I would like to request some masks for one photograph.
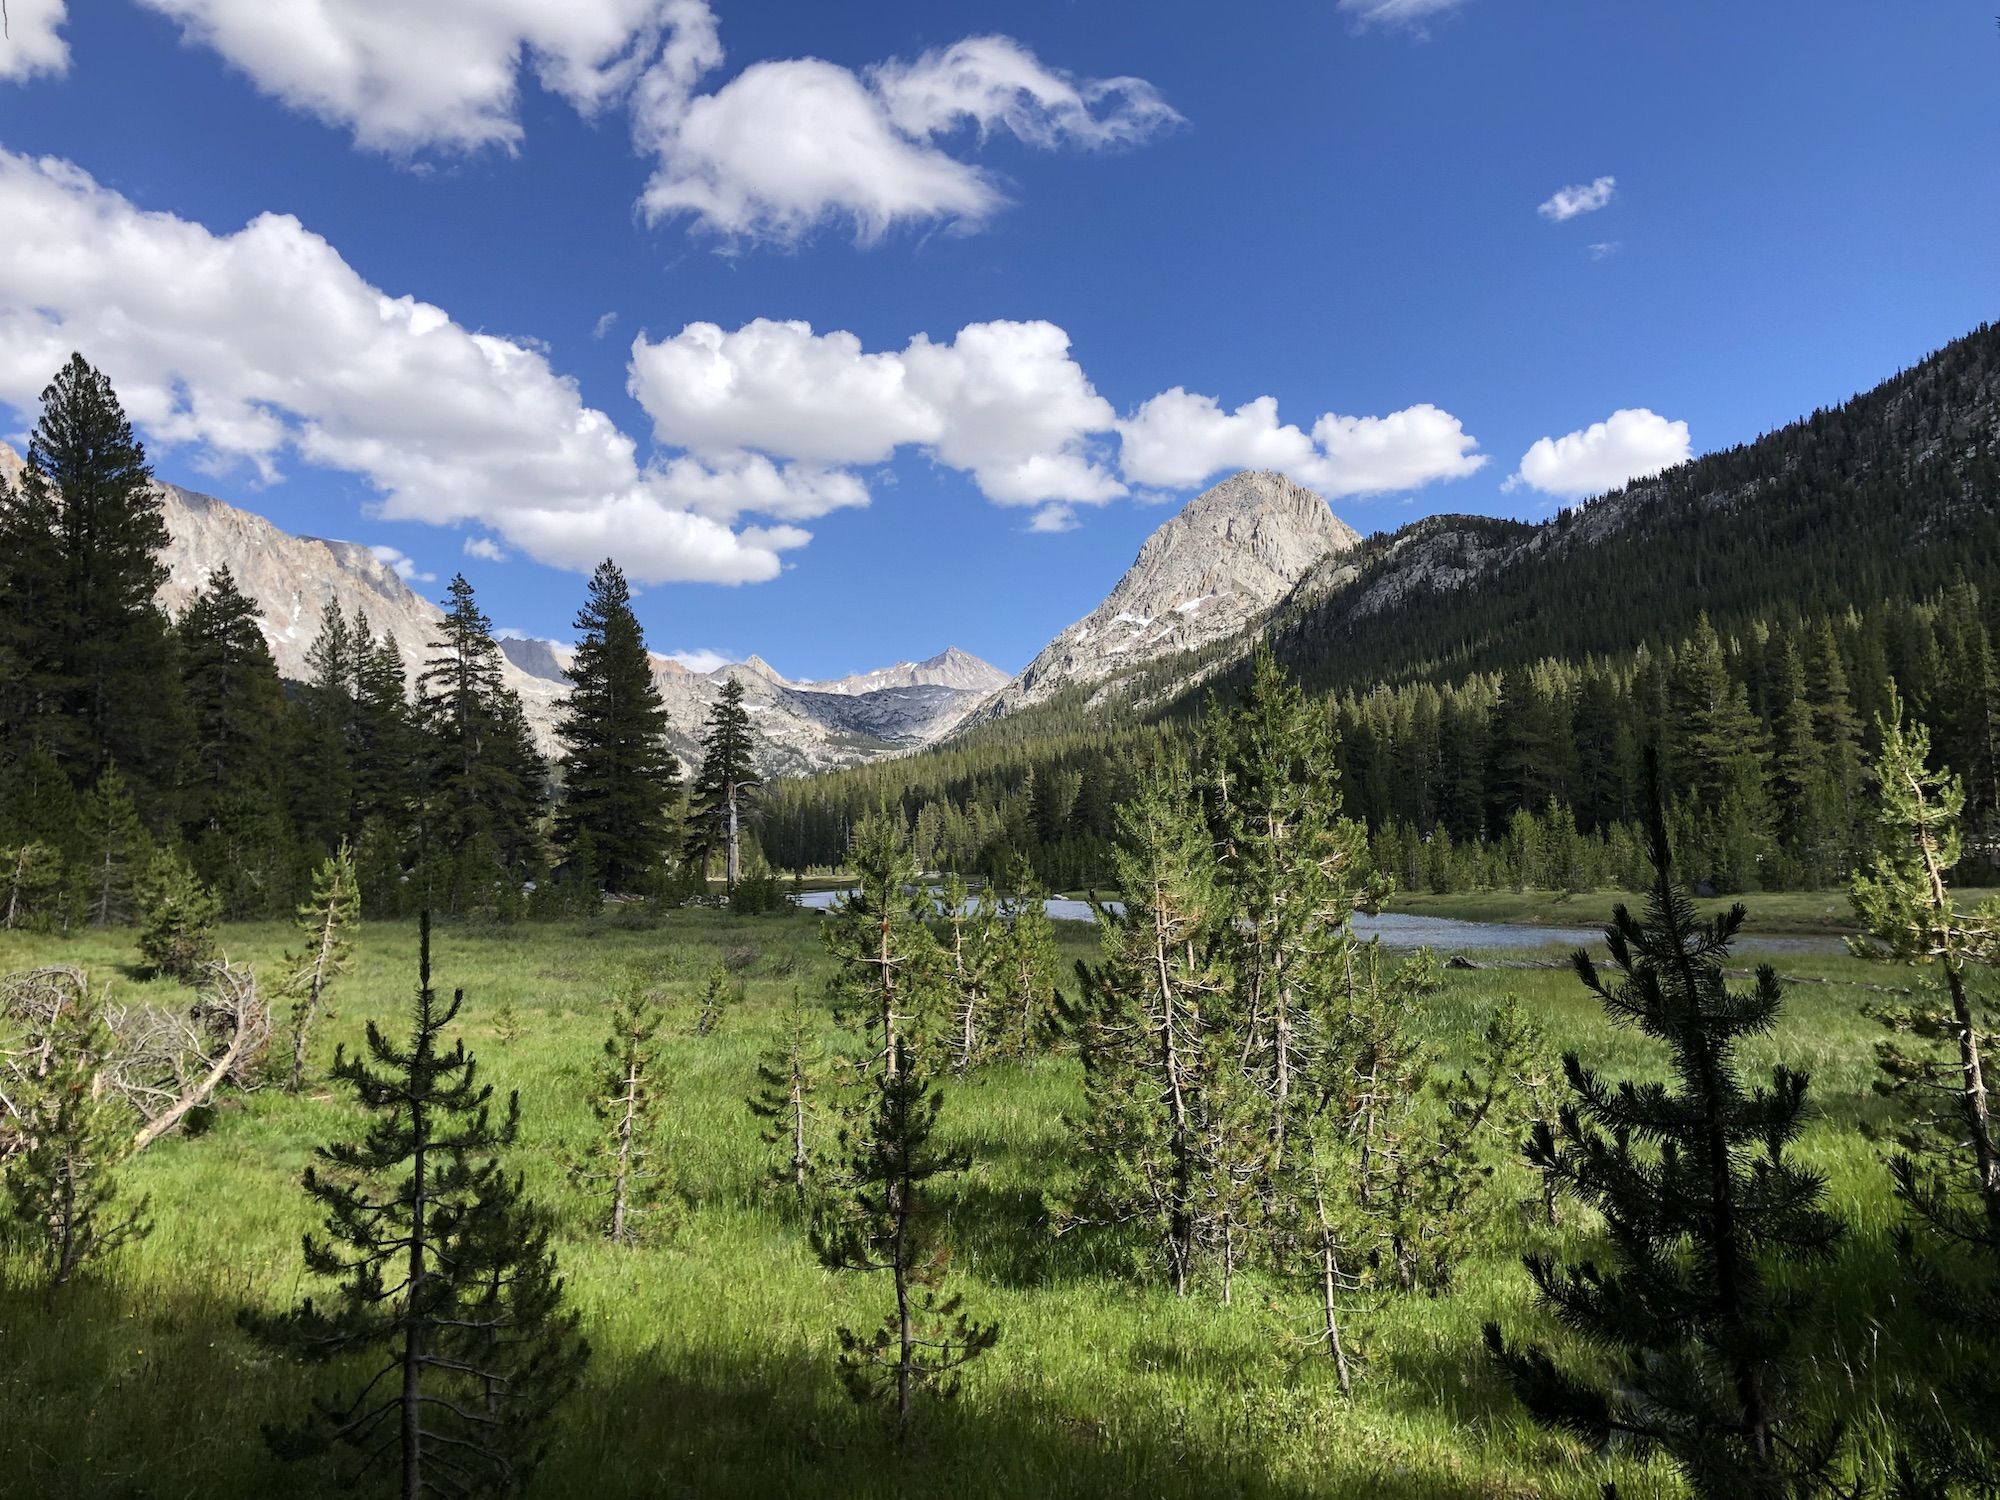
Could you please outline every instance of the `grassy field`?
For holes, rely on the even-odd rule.
[[[1081,1072],[1067,1057],[980,1073],[948,1099],[946,1130],[975,1153],[976,1168],[950,1191],[950,1225],[969,1310],[1002,1326],[999,1348],[972,1368],[959,1403],[930,1413],[909,1452],[889,1448],[877,1414],[853,1410],[833,1375],[836,1324],[874,1325],[884,1304],[878,1279],[824,1273],[787,1198],[765,1186],[769,1160],[743,1102],[783,1001],[795,985],[816,996],[826,972],[813,917],[686,912],[644,923],[442,929],[436,948],[440,987],[466,989],[462,1030],[492,1082],[521,1091],[526,1136],[514,1162],[573,1229],[559,1249],[595,1355],[533,1494],[564,1497],[1133,1496],[1596,1496],[1603,1466],[1525,1424],[1480,1357],[1478,1326],[1495,1315],[1517,1332],[1536,1326],[1518,1259],[1530,1232],[1505,1214],[1448,1298],[1390,1301],[1358,1319],[1367,1368],[1352,1402],[1288,1342],[1308,1308],[1255,1282],[1228,1307],[1128,1280],[1117,1246],[1046,1233],[1039,1193],[1065,1163],[1064,1111],[1076,1103]],[[0,1262],[0,1494],[29,1496],[234,1497],[331,1493],[331,1473],[281,1464],[266,1455],[258,1427],[299,1412],[313,1376],[254,1347],[234,1324],[239,1308],[288,1306],[303,1288],[297,1238],[312,1222],[297,1180],[314,1144],[355,1129],[352,1105],[322,1089],[297,1098],[268,1090],[231,1105],[204,1134],[164,1140],[131,1167],[132,1187],[150,1199],[155,1232],[49,1308]],[[1800,958],[1799,972],[1839,982],[1798,987],[1777,1036],[1749,1049],[1754,1066],[1780,1058],[1811,1068],[1818,1113],[1803,1145],[1856,1230],[1804,1340],[1829,1389],[1864,1421],[1884,1377],[1925,1357],[1888,1313],[1897,1276],[1883,1242],[1893,1214],[1875,1151],[1854,1128],[1881,1109],[1870,1092],[1872,1033],[1853,983],[1892,977],[1843,957]],[[615,1249],[591,1238],[561,1157],[584,1142],[609,990],[629,970],[665,984],[679,1006],[670,1058],[670,1148],[687,1208],[679,1230],[647,1248]],[[1633,1034],[1609,1030],[1574,978],[1559,971],[1452,972],[1424,1022],[1452,1068],[1490,1007],[1511,989],[1528,1001],[1559,1044],[1620,1072],[1656,1062]],[[323,1043],[356,1039],[366,1018],[396,1023],[414,980],[415,925],[368,924]],[[129,933],[94,934],[66,942],[0,932],[0,971],[58,960],[81,963],[128,998],[178,999],[174,987],[129,977]],[[747,996],[715,1035],[697,1039],[689,1028],[701,979],[721,960],[747,980]],[[288,938],[276,925],[228,930],[230,957],[268,964]],[[1601,921],[1607,900],[1578,898],[1559,908],[1569,924]],[[1626,1474],[1636,1495],[1675,1493],[1662,1473]],[[504,1045],[493,1023],[510,1001],[522,1034]],[[1090,951],[1091,932],[1062,928],[1070,958]]]

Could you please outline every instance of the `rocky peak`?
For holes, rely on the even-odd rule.
[[[1320,560],[1358,546],[1361,536],[1330,512],[1323,497],[1277,473],[1246,470],[1203,492],[1147,539],[1130,569],[1096,610],[1061,633],[998,697],[995,707],[1004,712],[1036,702],[1073,683],[1100,682],[1158,658],[1206,646],[1229,636],[1285,597]]]

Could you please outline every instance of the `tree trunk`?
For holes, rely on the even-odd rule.
[[[421,1375],[426,1351],[422,1328],[415,1313],[423,1299],[428,1254],[427,1123],[422,1103],[411,1103],[411,1134],[414,1142],[410,1196],[412,1212],[407,1264],[405,1332],[400,1409],[402,1449],[401,1500],[420,1500],[423,1492],[422,1459],[422,1398]]]
[[[796,1195],[802,1207],[806,1200],[809,1159],[807,1147],[805,1081],[799,1066],[795,1061],[791,1084],[791,1101],[793,1113],[793,1174]]]
[[[727,810],[726,890],[733,892],[738,882],[740,873],[739,820],[736,783],[728,783],[726,792]]]
[[[1932,916],[1931,941],[1942,957],[1951,997],[1960,1058],[1962,1111],[1966,1119],[1977,1168],[1979,1189],[1987,1218],[1996,1232],[2000,1234],[2000,1149],[1996,1148],[1977,1028],[1963,977],[1963,959],[1949,918],[1950,900],[1931,840],[1924,834],[1919,843],[1929,888],[1927,894]],[[1921,804],[1921,785],[1914,788]]]
[[[1322,1308],[1325,1341],[1335,1364],[1338,1387],[1345,1398],[1352,1395],[1351,1375],[1338,1318],[1338,1301],[1340,1273],[1335,1242],[1329,1226],[1326,1222],[1323,1201],[1320,1206],[1322,1263]]]
[[[639,1093],[637,1061],[628,1061],[625,1080],[624,1108],[618,1130],[614,1177],[614,1195],[610,1237],[614,1243],[625,1244],[628,1234],[626,1226],[632,1151],[636,1134]]]

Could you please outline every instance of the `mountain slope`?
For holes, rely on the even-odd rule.
[[[2000,582],[2000,329],[1986,326],[1840,407],[1822,410],[1747,444],[1703,457],[1534,525],[1479,517],[1434,515],[1308,573],[1270,622],[1278,653],[1313,686],[1335,688],[1462,675],[1540,658],[1614,654],[1685,634],[1704,610],[1720,627],[1758,615],[1812,614],[1927,594],[1962,576],[1985,586]]]
[[[1129,569],[1098,608],[1059,634],[983,711],[984,717],[1021,710],[1075,685],[1111,684],[1132,671],[1230,638],[1289,594],[1316,564],[1354,549],[1361,537],[1331,513],[1321,496],[1275,473],[1245,470],[1202,493],[1146,540]]]
[[[308,677],[306,657],[326,603],[335,601],[347,615],[365,615],[376,633],[395,638],[413,686],[444,614],[363,544],[291,535],[258,515],[203,494],[159,482],[158,491],[170,539],[162,560],[170,571],[158,599],[171,615],[182,611],[215,570],[226,565],[251,601],[282,676],[296,681]],[[988,663],[952,648],[923,663],[906,663],[831,684],[790,684],[757,657],[704,675],[657,654],[652,669],[669,707],[672,744],[685,761],[698,757],[701,724],[729,677],[743,681],[764,774],[789,775],[853,764],[921,747],[947,732],[1006,678]],[[555,750],[554,728],[565,693],[569,647],[539,639],[503,638],[503,681],[521,697],[531,727],[545,753]],[[22,465],[18,454],[0,442],[0,476],[11,480]]]

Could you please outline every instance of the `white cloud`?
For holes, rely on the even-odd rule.
[[[178,23],[186,40],[215,50],[267,94],[350,132],[362,147],[406,155],[426,150],[515,149],[523,135],[518,100],[524,71],[589,117],[615,105],[629,109],[635,146],[655,163],[639,205],[652,222],[685,214],[725,239],[796,239],[824,223],[850,223],[864,242],[901,223],[943,220],[975,226],[1005,202],[997,182],[941,142],[970,128],[981,139],[1002,131],[1035,148],[1102,148],[1140,143],[1179,119],[1148,82],[1135,78],[1083,79],[1046,66],[1011,38],[986,36],[860,72],[811,58],[757,61],[709,93],[699,89],[724,60],[716,16],[703,0],[140,0]],[[60,0],[14,0],[26,6],[61,17]]]
[[[1592,261],[1601,262],[1619,253],[1624,248],[1621,241],[1603,241],[1589,244],[1586,248],[1587,253]]]
[[[708,674],[735,663],[739,658],[733,655],[705,648],[658,653],[699,674]]]
[[[406,583],[424,583],[435,582],[437,575],[433,572],[423,571],[413,559],[395,547],[379,543],[369,549],[376,559],[387,565]]]
[[[1468,476],[1487,461],[1457,418],[1428,403],[1379,417],[1320,416],[1309,434],[1293,424],[1280,424],[1276,399],[1265,395],[1226,413],[1215,398],[1176,387],[1149,400],[1121,425],[1123,475],[1134,483],[1188,489],[1223,471],[1249,468],[1276,469],[1332,498],[1409,490],[1440,480]]]
[[[607,311],[599,316],[593,325],[592,334],[593,339],[602,339],[610,333],[618,319],[618,314],[614,311]]]
[[[643,335],[633,344],[630,390],[652,417],[659,440],[689,449],[708,465],[741,473],[745,450],[790,461],[796,484],[822,494],[834,479],[824,466],[884,462],[905,446],[920,446],[941,464],[969,472],[982,492],[999,504],[1102,503],[1124,494],[1124,488],[1092,453],[1091,439],[1113,428],[1116,415],[1071,356],[1067,333],[1046,321],[968,324],[947,344],[918,335],[900,351],[866,352],[857,336],[840,330],[817,335],[809,324],[759,319],[730,333],[711,323],[690,324],[674,337],[651,343]],[[768,515],[786,514],[775,502],[756,507]]]
[[[178,23],[184,40],[214,49],[260,89],[289,105],[351,131],[358,145],[399,154],[429,148],[513,147],[523,135],[518,116],[519,80],[525,66],[540,84],[588,115],[626,93],[653,59],[676,6],[657,0],[420,0],[140,0]]]
[[[0,82],[21,81],[39,74],[63,75],[69,66],[69,50],[59,31],[66,19],[66,0],[8,0],[8,35],[0,41]]]
[[[1504,488],[1511,490],[1522,485],[1565,499],[1577,499],[1605,492],[1690,459],[1690,431],[1686,421],[1670,421],[1644,408],[1618,410],[1608,419],[1559,438],[1542,437],[1531,446]]]
[[[1360,26],[1401,26],[1421,30],[1425,22],[1459,9],[1467,0],[1339,0],[1339,11],[1352,15]]]
[[[1031,516],[1027,529],[1030,533],[1047,534],[1059,534],[1076,529],[1078,523],[1073,507],[1060,503],[1051,503],[1038,508]]]
[[[462,550],[467,557],[494,563],[501,563],[507,561],[509,555],[505,548],[487,536],[473,536],[465,539]]]
[[[226,236],[166,214],[143,212],[69,163],[0,153],[0,222],[9,226],[0,266],[0,400],[28,412],[50,374],[76,349],[109,374],[132,417],[156,444],[188,444],[198,457],[243,463],[270,477],[288,455],[362,476],[379,492],[382,516],[444,524],[475,520],[534,559],[583,570],[614,554],[637,581],[753,582],[776,576],[782,551],[805,540],[796,528],[738,534],[684,500],[690,476],[639,467],[634,443],[530,345],[465,330],[438,307],[371,287],[327,243],[289,216],[266,214]]]
[[[686,214],[722,237],[794,241],[827,222],[851,222],[859,242],[872,242],[899,223],[942,219],[973,227],[1001,206],[1005,197],[987,173],[941,148],[937,139],[969,125],[983,138],[1001,130],[1039,149],[1137,144],[1179,119],[1150,85],[1140,79],[1082,80],[1046,67],[1021,45],[1005,37],[979,37],[907,62],[886,62],[863,74],[814,58],[754,63],[711,94],[693,95],[687,69],[671,68],[641,87],[634,109],[635,135],[659,162],[640,204],[650,221]]]
[[[1553,222],[1563,222],[1578,216],[1600,210],[1609,204],[1615,193],[1616,180],[1612,175],[1598,176],[1591,183],[1570,185],[1561,188],[1539,206],[1536,212]]]

